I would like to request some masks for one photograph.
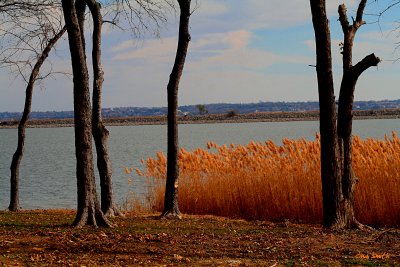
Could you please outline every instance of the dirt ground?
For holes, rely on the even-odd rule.
[[[388,229],[372,231],[350,231],[336,232],[324,229],[317,225],[305,225],[292,223],[251,222],[208,216],[185,216],[181,221],[161,220],[151,215],[129,216],[111,219],[116,227],[108,229],[86,227],[78,229],[69,226],[74,217],[74,211],[26,211],[16,213],[0,212],[0,266],[7,266],[345,266],[400,266],[400,229]]]

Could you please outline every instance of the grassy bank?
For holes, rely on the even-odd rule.
[[[179,190],[180,211],[187,214],[207,214],[252,220],[263,220],[282,221],[286,219],[297,222],[322,223],[322,200],[320,170],[320,146],[318,138],[314,141],[284,139],[282,145],[277,145],[269,141],[262,143],[251,143],[247,145],[220,145],[210,142],[207,149],[200,148],[189,152],[182,148],[179,155],[179,163],[181,172]],[[354,138],[353,147],[353,163],[355,174],[359,178],[355,194],[355,208],[356,216],[362,223],[374,226],[399,226],[400,222],[400,139],[394,134],[384,140]],[[147,159],[143,172],[149,180],[147,207],[161,212],[163,206],[166,170],[166,156],[160,152],[156,157]]]
[[[400,264],[400,231],[396,229],[370,232],[357,231],[345,232],[333,232],[314,225],[283,223],[273,223],[258,221],[251,222],[207,216],[186,216],[180,221],[159,220],[156,216],[138,216],[128,215],[124,218],[113,218],[114,229],[98,229],[88,228],[76,229],[69,226],[74,217],[74,211],[26,211],[16,213],[0,212],[0,265],[5,266],[173,266],[341,266],[395,266]]]

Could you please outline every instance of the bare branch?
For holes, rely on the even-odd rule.
[[[379,18],[388,11],[394,7],[400,4],[400,1],[396,1],[388,5],[385,9],[378,13],[378,16]],[[377,1],[378,0],[374,1],[377,2]]]
[[[357,12],[356,21],[355,21],[359,26],[359,27],[364,24],[366,23],[363,20],[363,13],[366,6],[366,4],[367,0],[361,0],[361,1],[358,7]]]
[[[343,32],[345,33],[349,31],[351,28],[350,24],[348,20],[347,13],[347,9],[345,5],[346,4],[340,4],[338,10],[339,16],[339,20],[341,24]]]
[[[118,0],[112,1],[101,1],[101,3],[106,12],[102,17],[111,17],[105,19],[108,21],[113,21],[113,25],[119,25],[119,28],[124,28],[131,31],[135,36],[139,37],[148,32],[149,32],[158,36],[160,30],[167,20],[169,10],[175,10],[174,1],[170,0]]]
[[[355,65],[352,68],[352,70],[356,76],[357,77],[359,77],[364,71],[373,66],[377,66],[381,61],[381,59],[380,58],[375,56],[373,53],[365,57]]]
[[[59,1],[53,0],[40,0],[36,1],[30,0],[15,1],[9,0],[2,0],[0,3],[0,65],[10,67],[12,72],[17,69],[17,76],[22,76],[26,82],[33,68],[34,62],[38,59],[50,40],[54,36],[62,29],[63,25],[62,13]],[[9,63],[14,61],[14,65]]]

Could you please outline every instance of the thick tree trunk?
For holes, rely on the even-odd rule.
[[[329,23],[326,13],[325,0],[310,0],[310,4],[312,13],[312,19],[315,33],[317,61],[316,68],[317,72],[320,112],[321,155],[321,173],[323,200],[323,223],[325,227],[331,227],[337,223],[340,219],[340,204],[342,201],[342,188],[340,176],[341,172],[341,168],[339,156],[336,122],[336,112],[334,90],[332,70],[331,49],[331,43]]]
[[[354,191],[356,182],[356,178],[352,169],[352,139],[351,135],[352,129],[352,110],[354,98],[355,82],[349,73],[345,72],[343,76],[339,98],[338,117],[338,134],[340,157],[342,167],[341,172],[343,199],[342,205],[340,210],[342,220],[340,224],[335,227],[340,228],[353,228],[358,224],[355,217],[354,210]]]
[[[365,70],[372,66],[376,66],[381,60],[373,54],[368,56],[354,66],[352,62],[353,46],[354,41],[357,30],[365,23],[362,18],[364,9],[367,1],[361,0],[357,12],[356,18],[351,26],[348,20],[346,7],[343,3],[338,9],[339,17],[344,35],[342,51],[343,59],[343,75],[340,90],[338,113],[338,134],[340,157],[342,168],[341,173],[343,197],[343,202],[340,210],[342,221],[337,227],[342,228],[356,228],[361,227],[360,223],[356,220],[354,212],[354,191],[357,180],[352,167],[352,114],[356,84],[359,77]]]
[[[81,28],[79,29],[84,29],[85,24],[86,2],[83,0],[73,0],[71,1],[75,1],[75,8],[79,26]],[[86,44],[84,30],[82,30],[80,33],[82,44],[84,55],[86,60]]]
[[[365,58],[356,65],[352,67],[352,51],[355,35],[358,28],[365,23],[362,19],[363,12],[367,0],[361,0],[357,12],[356,18],[351,26],[347,18],[345,5],[339,5],[339,17],[344,35],[343,50],[343,75],[339,99],[338,119],[336,124],[336,115],[334,89],[333,83],[330,35],[329,23],[326,14],[326,4],[324,0],[310,0],[316,41],[317,59],[317,69],[320,111],[321,153],[321,173],[323,197],[323,204],[324,226],[337,229],[359,227],[360,225],[355,218],[354,211],[354,191],[356,180],[351,164],[352,142],[351,138],[352,126],[352,110],[354,98],[354,92],[357,80],[361,73],[369,67],[378,64],[379,59],[372,54]]]
[[[11,183],[11,191],[10,204],[8,208],[11,211],[17,211],[20,209],[19,200],[19,168],[22,157],[23,157],[25,140],[25,133],[26,125],[30,115],[31,110],[32,98],[34,85],[36,81],[40,71],[41,67],[48,56],[51,50],[57,42],[66,31],[66,27],[63,27],[61,31],[58,33],[50,40],[38,59],[33,68],[26,88],[24,111],[18,127],[18,141],[17,148],[13,156],[11,166],[10,165],[11,177],[10,181]]]
[[[90,91],[89,86],[89,77],[85,58],[84,47],[82,37],[82,30],[80,27],[75,7],[75,1],[71,0],[63,0],[62,3],[66,25],[68,33],[72,64],[74,86],[73,90],[74,94],[74,113],[75,135],[75,142],[77,165],[78,208],[77,214],[75,219],[73,225],[80,227],[85,225],[102,226],[111,226],[111,224],[105,217],[101,210],[96,191],[93,163],[92,144]]]
[[[164,209],[162,215],[164,217],[181,218],[178,202],[178,180],[179,176],[178,157],[178,148],[179,150],[178,137],[177,108],[178,106],[178,91],[180,79],[181,78],[188,49],[189,43],[191,38],[189,31],[190,8],[191,0],[178,0],[180,8],[179,38],[175,61],[167,87],[168,101],[168,135],[167,168],[167,173]]]
[[[101,189],[101,209],[106,216],[121,216],[123,215],[115,205],[114,200],[112,186],[112,167],[108,152],[108,140],[109,132],[106,128],[102,120],[101,107],[102,86],[104,79],[104,74],[101,63],[101,43],[102,17],[100,9],[101,9],[100,4],[93,0],[85,0],[88,6],[92,15],[93,21],[93,40],[92,61],[94,78],[93,83],[93,95],[92,132],[95,143],[97,155],[97,167],[99,172]]]
[[[349,228],[357,228],[362,227],[356,219],[354,213],[354,192],[357,179],[352,167],[352,121],[353,117],[352,114],[354,99],[354,94],[358,78],[364,70],[371,66],[376,66],[381,60],[373,54],[371,54],[355,66],[351,66],[348,70],[344,69],[344,72],[340,91],[338,115],[338,136],[340,152],[340,158],[342,166],[341,174],[343,191],[342,217],[343,217],[342,227]]]

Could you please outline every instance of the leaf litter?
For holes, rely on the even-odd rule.
[[[396,228],[370,231],[360,230],[333,231],[324,229],[318,225],[297,224],[286,221],[282,223],[237,220],[211,216],[186,216],[180,221],[162,220],[153,215],[130,215],[120,218],[111,218],[117,227],[108,229],[86,227],[77,229],[69,226],[75,215],[74,211],[25,211],[16,213],[0,212],[0,266],[7,266],[193,266],[344,266],[400,266],[400,230]]]

